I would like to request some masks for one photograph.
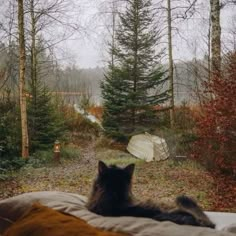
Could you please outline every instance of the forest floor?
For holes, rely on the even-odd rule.
[[[97,160],[104,160],[107,164],[111,164],[125,165],[131,163],[136,163],[136,168],[133,183],[133,191],[135,196],[140,200],[151,199],[162,204],[173,205],[175,197],[178,195],[185,194],[191,196],[197,200],[202,206],[204,210],[225,211],[236,212],[236,181],[228,178],[217,175],[213,176],[203,168],[193,161],[188,160],[184,161],[176,161],[169,159],[165,161],[157,162],[151,162],[147,163],[132,157],[131,155],[124,151],[105,148],[96,148],[93,142],[81,149],[81,154],[78,158],[62,160],[61,165],[51,165],[41,168],[35,168],[28,166],[24,167],[16,172],[12,172],[9,179],[0,182],[0,199],[2,199],[27,192],[36,191],[61,191],[77,193],[84,195],[88,195],[97,172]]]

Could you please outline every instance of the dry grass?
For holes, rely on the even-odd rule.
[[[0,199],[26,192],[47,190],[50,191],[55,190],[78,193],[84,195],[88,195],[94,178],[95,178],[97,170],[97,161],[102,160],[109,164],[115,164],[124,166],[130,163],[135,163],[136,167],[133,184],[134,195],[141,200],[151,199],[154,201],[172,206],[177,195],[185,194],[193,197],[202,205],[205,210],[219,210],[214,207],[211,197],[215,195],[215,189],[214,180],[209,173],[200,166],[194,162],[189,160],[180,162],[174,161],[170,159],[160,162],[153,162],[147,163],[141,160],[135,158],[126,152],[118,150],[103,148],[95,148],[95,144],[92,143],[85,148],[81,150],[81,157],[74,159],[67,159],[63,161],[62,165],[35,169],[31,167],[27,167],[16,173],[13,173],[10,180],[0,182]],[[236,208],[230,208],[224,207],[221,211],[236,211]]]

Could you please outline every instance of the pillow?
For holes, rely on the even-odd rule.
[[[175,224],[171,222],[160,222],[145,218],[125,217],[103,217],[90,212],[85,208],[86,198],[77,194],[61,192],[49,192],[36,192],[23,194],[15,197],[0,201],[0,235],[9,225],[1,218],[4,218],[10,221],[15,221],[31,207],[34,202],[39,202],[44,205],[64,213],[70,214],[84,220],[89,224],[95,227],[110,231],[121,232],[126,232],[135,236],[181,236],[185,235],[190,236],[235,236],[235,234],[230,233],[207,228],[190,226],[183,226]]]
[[[23,236],[27,235],[34,236],[62,236],[66,235],[75,236],[123,236],[126,234],[121,234],[110,232],[103,231],[91,226],[84,221],[80,219],[70,215],[66,215],[54,210],[39,204],[34,204],[28,212],[24,216],[19,219],[7,229],[3,236]]]

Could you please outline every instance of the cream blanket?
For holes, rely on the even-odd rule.
[[[226,213],[225,216],[220,213],[207,213],[220,230],[215,230],[207,228],[188,226],[182,226],[169,222],[158,222],[150,219],[130,217],[102,217],[88,211],[85,207],[86,197],[76,194],[61,192],[53,192],[38,192],[28,193],[0,201],[0,235],[10,224],[10,222],[16,221],[25,211],[29,209],[34,202],[40,202],[40,203],[56,210],[70,214],[80,218],[88,222],[89,224],[99,228],[108,230],[128,233],[135,236],[214,236],[235,236],[235,234],[223,231],[223,227],[236,223],[236,214]],[[236,233],[235,227],[228,228]]]

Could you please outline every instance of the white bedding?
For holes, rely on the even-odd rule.
[[[206,212],[216,225],[217,230],[199,227],[177,225],[171,222],[158,222],[150,219],[130,217],[102,217],[88,211],[85,207],[86,197],[76,194],[61,192],[53,192],[49,191],[47,192],[36,192],[19,195],[15,197],[0,201],[0,234],[10,225],[9,221],[15,221],[27,210],[31,207],[32,203],[37,202],[52,208],[56,210],[70,214],[80,218],[88,222],[89,224],[99,228],[114,231],[125,232],[135,236],[214,236],[235,236],[236,232],[236,213]]]

